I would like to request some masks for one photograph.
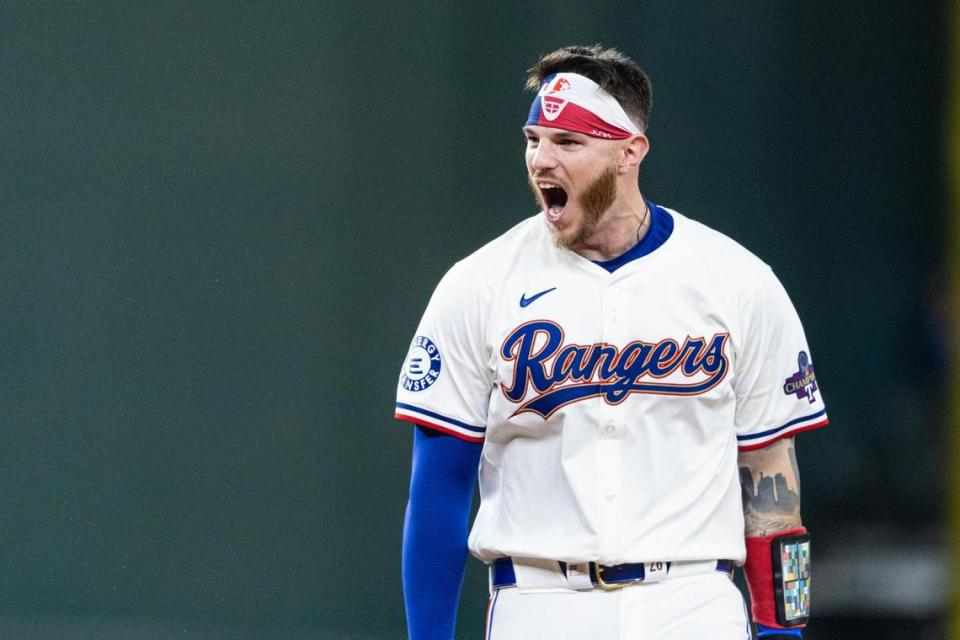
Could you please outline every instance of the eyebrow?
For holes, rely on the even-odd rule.
[[[525,135],[531,135],[539,137],[548,137],[552,139],[565,140],[582,140],[583,134],[561,130],[554,132],[548,133],[542,136],[528,126],[522,128],[522,130]]]

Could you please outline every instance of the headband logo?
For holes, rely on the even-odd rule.
[[[549,81],[545,82],[540,93],[543,116],[549,121],[555,121],[560,115],[568,101],[552,95],[570,89],[572,85],[570,81],[566,78],[560,77],[554,82]]]
[[[544,96],[541,98],[542,102],[542,111],[545,118],[549,121],[554,121],[560,114],[568,102],[560,98],[549,96]]]

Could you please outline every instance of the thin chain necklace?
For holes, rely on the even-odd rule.
[[[637,229],[636,236],[636,244],[639,244],[641,239],[640,237],[640,233],[650,213],[650,209],[648,204],[644,200],[645,208],[644,215]]]

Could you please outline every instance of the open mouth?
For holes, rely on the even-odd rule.
[[[560,219],[567,203],[568,196],[566,191],[558,185],[540,182],[538,185],[548,220],[555,222]]]

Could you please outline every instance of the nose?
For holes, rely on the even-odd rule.
[[[536,171],[542,171],[551,169],[556,166],[556,156],[554,146],[550,141],[541,139],[535,148],[531,150],[531,158],[530,160],[531,168]]]

